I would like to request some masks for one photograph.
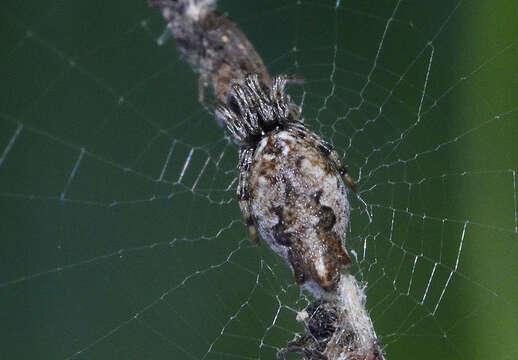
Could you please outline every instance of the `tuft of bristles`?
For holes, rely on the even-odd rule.
[[[263,136],[271,130],[285,126],[286,124],[299,121],[297,106],[292,103],[289,97],[285,95],[284,89],[289,79],[285,76],[281,76],[274,78],[271,89],[267,89],[260,82],[257,74],[250,74],[241,82],[236,82],[232,84],[231,91],[228,96],[227,103],[218,105],[215,110],[218,121],[226,125],[228,131],[232,137],[238,144],[253,143],[258,137]]]

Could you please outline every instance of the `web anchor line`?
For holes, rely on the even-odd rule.
[[[298,136],[311,137],[312,143],[320,144],[321,155],[343,178],[351,190],[355,192],[355,184],[333,148],[315,134],[305,131],[300,109],[283,92],[284,84],[291,82],[300,82],[299,78],[280,77],[273,80],[256,50],[238,26],[225,15],[216,11],[216,0],[147,0],[150,6],[158,9],[168,25],[156,43],[163,45],[170,37],[174,38],[183,57],[199,75],[199,100],[202,105],[216,113],[216,120],[229,131],[238,142],[254,141],[253,136],[259,137],[284,125],[283,120],[298,131]],[[274,251],[285,258],[295,274],[295,280],[301,289],[309,291],[316,299],[303,310],[297,313],[296,319],[305,325],[306,333],[295,337],[277,356],[282,358],[291,353],[302,354],[304,359],[339,360],[385,360],[382,347],[376,335],[372,321],[366,307],[366,284],[358,282],[348,270],[350,263],[341,235],[334,238],[340,244],[328,247],[327,243],[318,251],[330,253],[335,252],[334,259],[342,259],[335,280],[327,278],[328,273],[324,274],[324,280],[316,281],[315,276],[328,268],[325,263],[318,265],[308,252],[297,253],[298,258],[294,259],[295,244],[301,243],[301,239],[292,239],[285,232],[277,236],[285,241],[276,248],[269,244]],[[258,239],[256,220],[245,206],[250,197],[249,188],[240,184],[248,181],[249,168],[252,164],[255,147],[240,148],[240,183],[238,190],[239,202],[253,241]],[[210,104],[205,98],[205,87],[210,87],[217,106]],[[349,202],[345,200],[345,225],[339,229],[345,233],[349,218]],[[327,215],[327,226],[332,228],[336,222],[335,215],[331,210],[332,215]],[[314,203],[319,204],[322,194],[317,192]],[[282,209],[279,209],[278,225],[282,225]],[[321,218],[318,226],[325,227],[326,223]],[[281,118],[276,122],[267,122],[272,118]],[[308,264],[314,265],[309,275]],[[372,218],[364,202],[370,222]],[[340,7],[340,1],[336,1],[336,7]],[[279,233],[282,226],[275,227]],[[207,351],[207,355],[211,350],[213,343]],[[257,129],[263,131],[256,134]],[[259,231],[264,240],[264,234]],[[191,153],[184,168],[190,159]]]

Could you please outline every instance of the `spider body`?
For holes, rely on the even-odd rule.
[[[297,109],[284,94],[284,87],[288,79],[284,77],[275,78],[271,88],[263,86],[256,75],[249,75],[242,82],[233,84],[226,105],[217,107],[216,113],[240,147],[238,198],[240,207],[248,226],[251,238],[256,240],[258,232],[271,249],[286,260],[291,266],[297,283],[318,296],[336,289],[342,269],[351,263],[344,248],[345,237],[349,216],[349,206],[346,187],[341,176],[353,187],[355,183],[348,177],[346,169],[331,146],[304,126]]]
[[[313,281],[325,290],[332,290],[338,280],[340,269],[350,263],[342,245],[347,225],[349,210],[345,185],[335,168],[318,147],[313,136],[300,126],[288,126],[281,130],[273,131],[262,139],[255,150],[248,180],[248,186],[250,197],[243,205],[248,207],[260,235],[274,251],[290,262],[298,285]],[[306,286],[314,286],[310,282]]]

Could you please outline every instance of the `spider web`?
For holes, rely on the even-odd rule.
[[[45,1],[6,2],[1,6],[3,55],[0,61],[0,182],[1,225],[0,306],[1,312],[0,359],[274,359],[278,350],[302,330],[294,316],[312,300],[295,286],[288,267],[263,245],[256,247],[249,242],[235,198],[237,151],[213,119],[197,102],[197,78],[178,57],[174,44],[155,45],[165,23],[144,2]],[[218,6],[241,25],[273,74],[295,74],[305,79],[303,86],[292,86],[288,91],[301,108],[307,125],[334,144],[358,182],[361,199],[351,195],[352,212],[346,245],[354,260],[353,273],[367,285],[368,308],[388,359],[518,359],[518,294],[516,290],[518,233],[516,140],[518,133],[518,18],[513,1],[482,2],[326,1],[246,2],[221,0]]]

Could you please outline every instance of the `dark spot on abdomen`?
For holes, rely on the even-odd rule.
[[[321,189],[315,192],[313,196],[314,196],[315,202],[316,204],[320,204],[320,199],[323,193],[323,190]]]
[[[300,169],[301,169],[303,160],[305,159],[305,156],[300,156],[296,159],[296,163],[295,163],[297,168]]]
[[[334,211],[330,207],[326,206],[322,206],[319,211],[318,216],[319,216],[319,220],[318,227],[324,231],[329,231],[332,229],[336,222],[336,217]]]
[[[292,233],[285,231],[286,229],[284,222],[283,209],[279,206],[276,207],[272,208],[271,207],[270,211],[276,214],[278,218],[277,224],[272,228],[275,241],[279,244],[283,246],[292,246]]]
[[[334,231],[330,231],[321,235],[323,235],[322,240],[327,245],[326,263],[328,263],[330,269],[333,269],[332,273],[338,274],[339,270],[343,267],[348,267],[351,263],[349,257],[343,248],[340,236]]]
[[[285,186],[284,192],[286,204],[290,204],[290,200],[291,201],[296,198],[298,194],[297,194],[296,190],[291,181],[289,177],[283,175],[282,180]]]

